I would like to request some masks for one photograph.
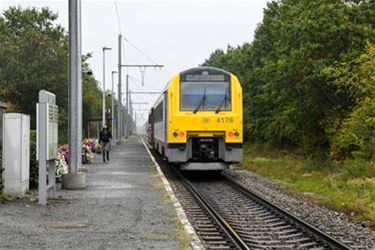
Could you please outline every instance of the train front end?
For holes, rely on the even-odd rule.
[[[242,158],[243,128],[242,95],[242,91],[241,86],[236,76],[220,69],[209,67],[198,67],[182,72],[171,80],[167,93],[167,118],[166,131],[167,145],[165,153],[169,161],[180,164],[182,170],[221,170],[228,168],[229,164],[239,162]]]

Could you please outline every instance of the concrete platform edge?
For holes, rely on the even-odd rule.
[[[164,187],[167,193],[172,201],[174,207],[175,207],[178,218],[190,238],[190,244],[193,250],[194,249],[198,250],[206,248],[204,246],[198,237],[194,229],[191,224],[187,218],[187,216],[182,207],[180,203],[176,197],[171,187],[169,182],[164,175],[159,165],[151,153],[144,141],[142,137],[140,137],[143,144],[151,158],[164,185]]]

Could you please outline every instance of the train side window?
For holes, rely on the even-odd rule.
[[[156,107],[154,110],[154,121],[155,123],[163,121],[163,101],[161,101]]]

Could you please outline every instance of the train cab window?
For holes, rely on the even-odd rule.
[[[226,111],[231,110],[231,103],[230,82],[180,82],[180,111],[213,111],[217,110]]]

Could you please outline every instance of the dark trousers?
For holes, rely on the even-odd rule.
[[[103,161],[105,162],[106,160],[109,161],[109,143],[111,142],[102,142],[102,151]]]

